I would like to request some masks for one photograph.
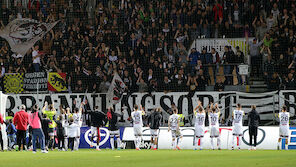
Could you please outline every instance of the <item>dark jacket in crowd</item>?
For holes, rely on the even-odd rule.
[[[251,127],[258,127],[260,123],[260,117],[259,113],[255,110],[253,109],[248,115],[248,126]]]

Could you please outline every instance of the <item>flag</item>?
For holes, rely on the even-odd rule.
[[[5,93],[22,93],[24,90],[23,86],[24,84],[24,74],[22,73],[14,73],[12,74],[5,74],[4,79],[4,87]]]
[[[67,91],[66,77],[66,73],[62,73],[50,72],[48,75],[48,90],[51,91],[58,92]]]
[[[32,19],[22,18],[20,19],[16,19],[10,22],[4,29],[0,31],[0,36],[3,38],[7,40],[11,48],[11,51],[16,53],[18,54],[25,55],[30,48],[38,41],[49,31],[57,24],[57,22],[51,23],[41,23]]]
[[[107,97],[107,107],[110,107],[119,102],[120,102],[121,99],[123,94],[126,87],[125,83],[122,80],[118,74],[116,73],[113,78],[110,86],[108,90]]]

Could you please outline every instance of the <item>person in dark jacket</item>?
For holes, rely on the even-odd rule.
[[[41,121],[42,129],[43,132],[45,137],[44,136],[45,140],[45,144],[46,148],[45,148],[47,152],[48,150],[49,140],[50,138],[48,134],[49,129],[48,125],[49,125],[50,122],[51,124],[51,120],[47,118],[48,117],[44,114],[43,113]]]
[[[260,116],[258,112],[256,110],[256,106],[254,105],[252,105],[252,109],[250,113],[248,115],[248,124],[249,128],[250,144],[249,142],[250,146],[250,150],[256,150],[257,140],[257,134],[258,128],[260,121]],[[254,136],[254,144],[252,143],[253,139]]]
[[[59,119],[56,121],[57,125],[57,131],[58,147],[59,151],[63,150],[65,148],[65,144],[64,140],[65,142],[64,138],[65,134],[63,123],[64,119],[63,121],[63,116],[61,115],[59,115]]]
[[[162,117],[161,113],[161,109],[160,108],[156,108],[154,112],[151,113],[148,117],[148,124],[150,128],[151,134],[151,149],[156,150],[157,148],[158,134],[159,128],[161,124]]]
[[[108,131],[109,129],[110,135],[110,143],[113,151],[115,147],[114,146],[114,136],[117,142],[117,149],[120,150],[121,141],[120,136],[119,128],[118,123],[118,117],[122,116],[121,115],[117,113],[115,113],[113,108],[111,106],[108,110],[107,114],[107,118],[109,122]]]
[[[95,137],[97,137],[96,146],[96,150],[100,151],[99,145],[100,139],[100,127],[104,126],[106,122],[106,116],[103,112],[99,111],[98,110],[98,106],[95,111],[90,112],[91,122],[91,142],[92,144]],[[91,147],[93,147],[93,146],[91,143]]]
[[[14,149],[13,148],[13,147],[15,143],[16,133],[17,131],[13,123],[12,124],[12,119],[9,119],[7,126],[6,133],[7,131],[8,142],[9,140],[8,149],[9,151]]]

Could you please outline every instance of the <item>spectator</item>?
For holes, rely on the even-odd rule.
[[[174,79],[173,83],[174,87],[173,90],[179,92],[179,91],[181,92],[186,90],[183,88],[186,88],[186,82],[184,77],[180,74],[179,73],[175,79]]]
[[[267,60],[264,64],[264,76],[266,81],[270,80],[268,79],[271,78],[275,70],[274,71],[275,65],[275,64],[271,57],[272,56],[268,56]]]
[[[221,79],[219,78],[215,84],[214,89],[214,91],[219,91],[220,92],[224,91],[224,88],[225,86]]]
[[[211,50],[212,60],[212,64],[211,62],[212,66],[212,68],[215,84],[216,82],[216,76],[219,72],[220,57],[218,52],[217,52],[215,48],[212,48]]]
[[[225,82],[226,85],[233,85],[233,71],[234,67],[233,63],[235,63],[235,57],[234,53],[231,49],[231,46],[225,46],[224,49],[225,51],[223,56],[224,64],[225,64],[224,69],[224,74],[226,79]]]
[[[21,105],[20,107],[20,111],[16,113],[13,119],[13,122],[15,126],[16,124],[17,134],[17,141],[19,148],[18,146],[18,151],[22,150],[26,150],[25,146],[26,144],[26,133],[28,122],[28,113],[25,111],[26,109],[25,105]]]
[[[188,88],[190,98],[191,97],[192,97],[197,89],[198,85],[197,81],[197,77],[193,75],[195,74],[190,74],[188,77],[186,85]]]
[[[223,8],[221,4],[220,5],[219,0],[216,0],[215,3],[214,7],[213,5],[214,18],[214,22],[218,23],[217,22],[221,23],[223,18]]]
[[[171,81],[167,75],[165,75],[163,80],[160,86],[159,90],[164,92],[165,93],[171,92],[172,90],[171,86],[172,82]]]
[[[263,41],[264,46],[270,48],[272,46],[273,38],[271,38],[269,33],[266,33],[265,39]]]
[[[103,93],[107,93],[110,85],[112,84],[108,81],[106,74],[105,76],[104,74],[103,79],[103,80],[100,84],[99,88],[99,92]]]
[[[257,40],[255,37],[252,42],[248,40],[248,35],[246,35],[246,40],[248,43],[250,47],[251,66],[251,74],[252,76],[256,76],[259,77],[261,69],[261,65],[262,60],[260,56],[260,52],[259,52],[260,47],[265,39],[265,35],[264,38],[264,39],[258,43],[257,44]]]
[[[37,140],[37,136],[39,141],[38,143],[40,143],[40,146],[42,153],[48,153],[45,149],[45,143],[44,134],[41,127],[41,121],[42,117],[40,113],[37,111],[39,110],[37,105],[35,104],[32,111],[29,115],[28,118],[29,118],[28,121],[30,125],[32,128],[32,133],[33,153],[36,153],[37,149],[36,144]]]
[[[286,91],[287,90],[295,90],[296,88],[296,83],[295,78],[292,73],[289,73],[287,78],[285,78],[284,83]]]
[[[0,17],[5,27],[7,25],[9,21],[9,17],[11,13],[10,10],[6,7],[7,6],[3,4],[1,10],[0,14],[1,13]]]
[[[284,56],[282,53],[279,58],[275,63],[276,63],[275,66],[275,71],[279,74],[282,79],[284,77],[282,76],[287,76],[288,72],[287,66],[289,65],[288,62],[288,60],[284,58]]]
[[[245,60],[244,54],[240,49],[238,45],[236,48],[236,53],[235,57],[236,55],[235,62],[237,64],[244,64],[244,58]],[[238,80],[238,84],[243,84],[242,79],[242,77],[239,72],[239,65],[237,65],[235,66],[236,70],[237,80]],[[245,84],[245,80],[244,78],[244,82]]]
[[[206,89],[207,84],[208,86],[208,79],[205,75],[204,77],[204,73],[203,70],[200,70],[198,75],[197,76],[197,80],[196,78],[197,82],[197,86],[198,84],[197,90],[200,91],[205,91]]]
[[[200,55],[202,63],[204,72],[204,75],[208,77],[209,75],[209,67],[213,61],[212,55],[209,53],[208,54],[206,48],[203,48],[202,50],[201,57]]]
[[[35,45],[32,49],[33,49],[32,56],[34,72],[38,72],[40,71],[41,63],[41,53],[39,51],[39,45]]]
[[[9,119],[8,122],[7,129],[6,129],[8,140],[8,150],[12,150],[14,149],[13,146],[15,145],[16,133],[17,131],[13,123],[12,124],[12,119]]]
[[[260,41],[262,41],[265,35],[265,34],[267,31],[268,30],[265,22],[264,21],[262,16],[261,15],[259,20],[257,16],[256,16],[252,24],[252,25],[255,30],[255,38],[259,40]]]
[[[137,83],[136,83],[138,86],[138,92],[143,93],[143,92],[147,92],[148,90],[148,86],[145,82],[141,77],[139,77]]]
[[[195,48],[193,48],[192,47],[191,52],[189,56],[189,59],[190,65],[194,67],[197,63],[197,60],[200,60],[200,53],[198,51],[197,52]]]
[[[264,66],[265,62],[267,62],[268,56],[272,56],[271,53],[270,49],[268,48],[270,47],[264,46],[261,48],[260,54],[261,52],[263,63]]]
[[[272,91],[279,90],[280,86],[280,80],[277,74],[277,73],[274,72],[271,77],[267,82],[267,87],[269,91]]]
[[[127,87],[128,90],[131,90],[132,88],[132,80],[130,76],[129,75],[129,71],[128,70],[124,70],[123,78],[122,76],[123,81]]]

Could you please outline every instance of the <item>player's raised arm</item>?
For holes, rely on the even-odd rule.
[[[210,104],[210,109],[212,110],[214,108],[213,103],[212,101]]]
[[[220,116],[220,108],[218,107],[218,103],[215,104],[215,109],[219,112],[217,112]]]
[[[199,103],[199,107],[201,107],[204,112],[204,108],[200,100],[198,101]]]
[[[84,101],[83,103],[82,101],[79,109],[79,113],[82,113],[83,107],[85,105]]]
[[[54,103],[50,104],[52,105],[52,112],[53,110],[55,115],[56,114],[56,110],[54,106]]]
[[[201,105],[199,100],[198,99],[198,104],[194,109],[194,113],[195,115],[197,111],[200,106]]]
[[[143,105],[140,105],[140,109],[142,113],[142,115],[145,115],[145,111],[143,107],[141,106]]]
[[[48,103],[46,100],[44,106],[42,109],[42,113],[44,113],[47,107]]]
[[[63,108],[61,104],[59,107],[59,109],[61,114],[63,114],[65,110]]]
[[[207,105],[205,110],[203,110],[207,113],[211,112],[210,111],[210,107],[211,106]]]

